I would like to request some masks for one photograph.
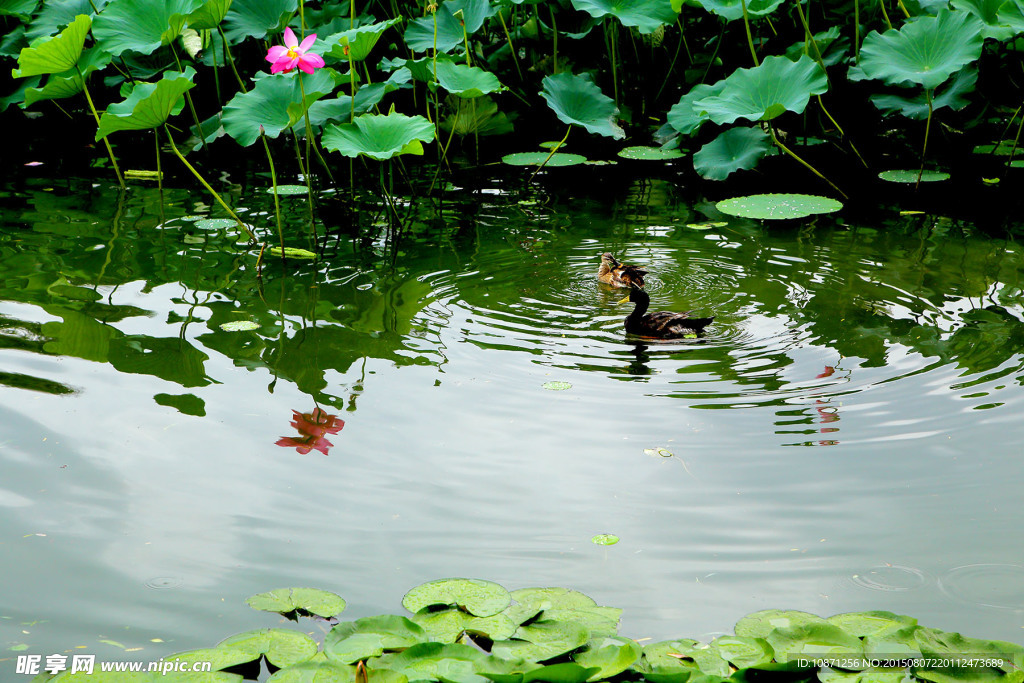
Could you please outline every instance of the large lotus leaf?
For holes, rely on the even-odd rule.
[[[588,629],[592,638],[611,636],[617,635],[618,623],[622,612],[620,608],[597,606],[589,607],[567,608],[549,608],[544,610],[543,618],[565,621],[572,621],[581,625]]]
[[[430,142],[434,140],[436,132],[433,124],[425,118],[419,115],[411,117],[396,112],[386,115],[363,114],[349,124],[335,124],[326,126],[322,138],[322,147],[353,158],[362,155],[381,161],[403,154],[414,154],[419,155],[423,154],[422,142]]]
[[[916,624],[910,625],[901,625],[873,634],[863,637],[865,650],[865,654],[870,658],[881,659],[906,658],[920,658],[921,653],[914,634],[920,628]]]
[[[718,650],[705,647],[691,639],[677,639],[677,640],[654,642],[643,647],[644,660],[648,669],[665,673],[680,669],[696,669],[705,675],[728,676],[730,667]]]
[[[946,107],[959,111],[970,103],[965,96],[974,91],[978,78],[978,69],[973,65],[961,69],[947,82],[942,85],[931,98],[931,112]],[[886,94],[882,93],[871,95],[870,100],[877,108],[888,113],[899,111],[902,115],[912,119],[923,120],[929,116],[929,105],[926,93],[917,90],[916,95],[909,97],[894,93]]]
[[[914,639],[926,661],[939,661],[951,659],[976,659],[1001,660],[1002,664],[995,668],[1007,673],[1013,672],[1019,674],[1024,661],[1024,646],[1004,641],[977,639],[929,628],[919,628],[914,633]],[[963,676],[959,680],[978,680],[969,678],[969,671],[972,667],[966,665],[958,668],[965,669],[968,676]],[[986,666],[977,666],[980,679],[985,672]],[[927,680],[938,680],[929,676]],[[919,672],[915,668],[915,676]],[[929,668],[926,664],[923,669]]]
[[[162,78],[155,83],[138,84],[124,101],[109,105],[101,117],[95,139],[100,140],[116,130],[146,130],[155,128],[163,124],[173,112],[177,104],[185,92],[194,86],[192,79],[196,72],[190,67],[186,67],[185,72],[165,72]]]
[[[743,15],[741,0],[695,0],[699,5],[709,12],[720,16],[729,21],[742,19]],[[746,3],[748,16],[763,16],[772,13],[782,4],[783,0],[752,0]]]
[[[324,650],[328,658],[348,663],[379,656],[386,650],[401,650],[426,641],[429,635],[419,625],[404,617],[392,615],[381,615],[342,623],[334,627],[324,639]]]
[[[64,72],[74,68],[80,58],[91,23],[89,16],[80,14],[70,25],[54,38],[37,44],[33,47],[22,48],[18,59],[19,69],[13,71],[12,76],[16,78],[29,76]]]
[[[38,5],[39,0],[3,0],[0,4],[0,15],[14,16],[27,23]]]
[[[399,653],[384,655],[374,662],[375,667],[388,669],[406,675],[410,681],[438,680],[457,681],[461,683],[484,683],[488,680],[478,675],[478,668],[483,668],[486,662],[491,659],[487,654],[467,645],[430,642],[415,645]]]
[[[574,622],[546,620],[544,619],[519,627],[512,639],[493,642],[492,653],[503,658],[516,658],[534,661],[543,661],[567,653],[584,645],[589,639],[589,633],[585,627]]]
[[[773,660],[774,653],[770,645],[764,639],[726,635],[716,638],[709,645],[708,649],[717,652],[720,656],[738,669],[763,666]]]
[[[571,609],[591,607],[596,606],[596,602],[591,598],[583,593],[562,587],[548,587],[544,588],[531,588],[519,589],[511,593],[512,600],[522,605],[530,605],[540,609],[563,608]]]
[[[767,153],[771,145],[769,134],[759,128],[736,127],[727,130],[705,145],[693,156],[694,169],[703,177],[712,180],[723,180],[735,171],[753,169]]]
[[[918,624],[917,620],[911,617],[899,615],[885,611],[869,611],[838,614],[828,618],[828,622],[841,628],[848,633],[857,637],[876,636],[881,633],[895,629],[901,629]]]
[[[361,61],[366,59],[383,34],[387,29],[401,21],[401,17],[336,33],[317,40],[311,50],[314,54],[321,54],[327,61]]]
[[[608,679],[621,673],[638,661],[643,651],[639,643],[631,639],[615,636],[588,641],[585,649],[574,655],[573,660],[581,666],[599,668],[592,676],[589,680]]]
[[[1013,27],[1003,24],[999,16],[999,10],[1006,0],[953,0],[952,5],[954,9],[967,11],[978,18],[983,22],[982,34],[984,38],[1004,41],[1014,36],[1017,31]]]
[[[781,662],[818,657],[846,657],[855,658],[864,656],[863,643],[859,638],[830,623],[806,623],[800,625],[773,629],[765,638],[774,650],[776,661]]]
[[[800,194],[773,193],[731,198],[717,202],[715,206],[720,212],[735,216],[766,220],[779,220],[800,218],[815,214],[831,213],[842,209],[842,202],[825,197]],[[821,618],[814,615],[807,615],[811,619],[806,619],[803,612],[779,612],[774,609],[749,615],[736,624],[736,633],[754,637],[763,637],[771,642],[770,635],[772,630],[764,631],[765,625],[769,628],[788,628],[787,623],[797,625],[825,623]]]
[[[285,129],[293,125],[303,118],[303,106],[307,107],[333,90],[336,85],[329,69],[318,69],[312,74],[305,74],[297,70],[289,74],[281,74],[265,77],[257,81],[255,87],[247,93],[238,93],[225,105],[222,120],[225,132],[244,146],[252,145],[259,137],[261,128],[268,137],[275,138]],[[299,77],[303,79],[300,87]]]
[[[540,94],[545,98],[560,120],[565,123],[580,125],[590,132],[618,139],[625,138],[625,131],[615,122],[619,112],[612,99],[604,95],[596,84],[585,76],[563,72],[558,74],[546,77],[542,81],[543,90]]]
[[[220,642],[217,647],[235,649],[254,656],[265,655],[268,661],[281,668],[309,660],[318,652],[317,643],[306,634],[290,630],[269,628],[245,632],[230,637]]]
[[[459,609],[451,609],[436,611],[426,609],[416,613],[413,617],[413,621],[424,629],[435,642],[454,643],[465,632],[482,635],[492,640],[503,640],[511,637],[519,626],[503,613],[485,617],[476,617]]]
[[[96,16],[94,9],[102,10],[107,0],[94,0],[91,4],[89,0],[48,0],[42,4],[39,12],[32,20],[26,31],[25,37],[30,43],[42,37],[52,36],[75,20],[78,15]]]
[[[573,7],[578,10],[585,11],[595,18],[599,19],[609,15],[613,16],[625,26],[630,27],[636,27],[642,34],[649,34],[666,24],[674,24],[678,15],[678,10],[673,10],[670,0],[571,0]]]
[[[463,44],[466,35],[470,36],[482,26],[484,21],[494,15],[497,10],[488,0],[444,0],[433,14],[410,21],[404,36],[405,43],[416,52],[430,51],[447,52]],[[436,21],[436,42],[435,39],[435,19]]]
[[[502,612],[511,602],[510,594],[505,588],[494,582],[474,579],[452,578],[432,581],[413,588],[403,597],[402,604],[408,610],[415,613],[426,607],[435,606],[457,606],[476,616],[486,617]]]
[[[694,134],[703,123],[710,120],[706,112],[695,106],[695,102],[706,98],[720,95],[726,84],[725,78],[711,85],[701,84],[696,86],[680,99],[669,111],[667,117],[668,122],[674,129],[683,134]]]
[[[283,29],[285,23],[297,9],[298,0],[235,0],[228,11],[225,20],[225,32],[232,43],[239,42],[246,37],[265,38],[270,33],[275,33]]]
[[[488,93],[499,92],[506,89],[494,74],[479,68],[453,62],[438,62],[436,70],[437,82],[442,88],[459,97],[468,99],[478,97]]]
[[[1024,32],[1024,0],[1007,0],[998,7],[997,18],[998,23],[1012,27],[1016,33]]]
[[[436,80],[434,75],[435,67],[435,60],[432,56],[418,59],[383,59],[380,66],[384,70],[395,70],[403,68],[407,68],[415,80],[422,82],[429,83]],[[454,58],[444,53],[437,54],[436,64],[454,61]]]
[[[773,119],[787,111],[798,113],[803,112],[811,96],[827,92],[828,83],[824,70],[812,59],[805,55],[795,62],[780,56],[767,57],[759,66],[747,69],[738,69],[725,79],[725,84],[719,95],[706,97],[694,103],[694,109],[706,111],[713,122],[720,124],[732,123],[740,118],[756,121]]]
[[[91,73],[106,66],[112,59],[110,55],[97,47],[93,47],[84,51],[78,63],[77,67],[60,74],[54,74],[49,77],[43,87],[26,89],[24,99],[23,108],[42,100],[61,99],[75,95],[83,91],[83,84],[82,75],[87,76]]]
[[[882,80],[889,84],[916,84],[932,90],[963,67],[977,60],[980,56],[984,39],[982,34],[983,22],[975,16],[965,11],[942,10],[934,17],[921,17],[905,25],[899,30],[893,29],[881,34],[873,31],[864,39],[860,52],[858,68],[867,78]]]
[[[128,50],[149,54],[163,45],[167,45],[179,36],[188,15],[202,6],[205,0],[112,0],[96,18],[93,27],[93,34],[101,47],[116,57]]]
[[[207,0],[203,5],[189,15],[186,20],[188,27],[197,30],[208,30],[217,28],[224,19],[232,4],[233,0]]]
[[[358,675],[355,667],[331,661],[307,661],[278,671],[267,679],[267,683],[353,683],[364,680],[375,683],[373,676]],[[407,679],[402,676],[401,683],[407,683]]]
[[[346,606],[345,600],[333,593],[318,589],[296,587],[298,588],[285,588],[250,596],[246,601],[253,609],[276,612],[286,614],[300,610],[323,617],[332,617],[342,612]]]

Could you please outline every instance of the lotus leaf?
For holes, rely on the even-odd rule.
[[[386,160],[401,154],[423,154],[422,142],[434,141],[435,127],[428,120],[421,116],[410,117],[399,113],[393,113],[386,115],[365,114],[356,118],[353,123],[327,125],[322,138],[323,147],[352,158],[362,155],[378,160]]]
[[[283,247],[283,254],[284,258],[308,260],[312,260],[316,258],[316,253],[305,249],[293,247]],[[279,245],[268,249],[268,254],[272,256],[282,256],[282,249]],[[307,188],[303,188],[304,193]]]
[[[593,81],[585,76],[564,72],[543,78],[541,95],[563,123],[580,125],[590,132],[618,139],[625,138],[625,132],[616,124],[616,118],[619,112],[612,99],[604,95]]]
[[[247,37],[264,38],[270,33],[275,33],[283,29],[283,25],[297,9],[298,0],[234,0],[225,18],[225,32],[231,42],[238,42]]]
[[[84,51],[79,59],[78,66],[60,74],[52,74],[41,88],[32,87],[25,89],[23,107],[27,107],[41,100],[60,99],[72,96],[83,91],[83,82],[79,72],[85,76],[106,66],[111,61],[111,56],[98,48],[93,47]]]
[[[562,587],[548,587],[546,588],[529,588],[516,590],[511,593],[511,598],[520,604],[536,606],[541,609],[560,608],[568,609],[594,607],[596,603],[592,598],[580,592]]]
[[[879,178],[888,182],[903,183],[934,182],[947,180],[951,177],[949,173],[931,170],[925,170],[922,172],[918,170],[906,169],[882,171],[878,175]]]
[[[259,654],[254,656],[252,652],[234,648],[224,647],[218,647],[193,650],[174,654],[164,658],[165,661],[173,662],[178,661],[189,663],[209,662],[214,671],[232,667],[253,661]]]
[[[723,213],[742,217],[760,219],[786,219],[801,218],[814,214],[835,212],[842,208],[842,204],[835,200],[819,196],[796,194],[761,194],[724,200],[717,203],[716,208]],[[779,612],[771,610],[750,615],[737,623],[736,634],[756,637],[765,637],[764,626],[757,626],[757,620],[776,619],[769,624],[785,624],[787,619],[796,620],[792,623],[799,623],[801,612]],[[807,615],[811,621],[822,621],[819,616]]]
[[[1014,140],[1002,140],[995,144],[989,144],[976,146],[972,152],[976,154],[989,154],[999,156],[1012,156],[1021,151],[1022,146],[1017,144]]]
[[[501,640],[510,638],[519,625],[503,613],[485,617],[476,617],[456,608],[438,611],[423,610],[415,614],[412,620],[426,631],[433,640],[446,643],[455,643],[464,632],[483,635],[492,640]]]
[[[835,669],[823,669],[817,672],[817,678],[822,683],[904,683],[907,678],[905,668],[897,669],[867,669],[863,671],[848,672]]]
[[[552,665],[540,666],[525,673],[522,678],[522,683],[532,683],[536,681],[547,683],[583,683],[600,669],[585,667],[573,662],[567,662]]]
[[[1006,0],[953,0],[952,5],[954,9],[967,11],[982,21],[982,34],[985,39],[991,39],[999,41],[1004,41],[1014,36],[1017,31],[1014,27],[1004,24],[1000,14],[1000,9]]]
[[[328,661],[310,662],[301,663],[278,671],[268,679],[268,683],[353,683],[358,680],[355,667],[335,662]]]
[[[1020,0],[1007,0],[999,6],[997,16],[997,21],[1001,24],[1012,27],[1016,33],[1020,33],[1024,32],[1024,1]]]
[[[486,668],[484,664],[492,659],[488,655],[475,648],[460,644],[445,644],[434,642],[416,644],[399,653],[384,655],[374,665],[406,675],[410,681],[439,680],[452,681],[456,683],[486,683],[487,679],[480,676],[477,667]]]
[[[1002,660],[1002,665],[995,670],[1019,675],[1024,659],[1024,646],[1004,641],[977,639],[935,629],[922,627],[914,630],[914,638],[921,653],[927,660],[940,661],[944,659],[959,658],[963,659],[984,658],[990,660]],[[987,668],[983,665],[977,667],[977,677],[964,675],[970,671],[962,671],[959,680],[977,680],[983,677],[989,678]],[[972,668],[966,665],[961,669],[968,670]],[[936,677],[927,680],[938,680]],[[913,671],[917,675],[918,669]]]
[[[653,147],[637,146],[623,148],[618,152],[618,156],[626,159],[641,160],[652,160],[659,161],[675,159],[684,156],[683,152],[677,149],[669,149]]]
[[[726,83],[724,78],[712,85],[700,84],[696,86],[685,95],[669,110],[667,118],[669,125],[681,134],[694,134],[703,123],[710,120],[706,112],[695,106],[696,101],[719,95],[725,87]]]
[[[225,18],[232,4],[233,0],[207,0],[203,5],[189,15],[186,20],[188,27],[197,30],[208,30],[217,28]]]
[[[506,89],[499,81],[495,75],[482,69],[448,61],[437,62],[436,69],[436,76],[438,85],[453,94],[463,98],[475,98],[488,93],[499,92]]]
[[[328,658],[348,663],[380,655],[386,650],[401,650],[426,641],[429,637],[422,627],[404,617],[389,615],[382,615],[339,624],[330,630],[324,641],[324,650]]]
[[[443,130],[450,131],[462,136],[473,134],[482,136],[491,135],[499,135],[512,132],[513,128],[511,120],[504,112],[499,111],[497,104],[489,97],[484,96],[473,100],[455,99],[455,111],[443,120],[440,125]]]
[[[579,165],[587,161],[582,155],[557,153],[552,154],[545,152],[528,152],[526,153],[517,153],[506,155],[502,158],[502,162],[509,165],[518,166],[540,165],[543,164],[547,167],[553,167]]]
[[[32,20],[25,32],[25,39],[31,43],[36,41],[40,38],[50,37],[76,20],[77,15],[85,15],[95,19],[96,12],[105,6],[107,0],[96,0],[92,3],[88,0],[64,0],[63,2],[49,1],[42,3],[38,13]]]
[[[631,639],[612,636],[589,641],[582,651],[574,655],[574,661],[578,664],[585,667],[593,667],[599,669],[588,680],[607,679],[620,674],[640,659],[643,651],[639,643]]]
[[[595,544],[608,546],[617,544],[620,540],[618,536],[611,534],[599,534],[592,537],[591,541]]]
[[[307,186],[289,184],[287,185],[280,185],[276,186],[276,193],[280,196],[301,196],[309,194]],[[271,194],[275,193],[275,187],[266,188],[265,192]]]
[[[95,19],[92,31],[99,45],[115,57],[128,50],[149,54],[163,45],[167,45],[179,36],[188,16],[203,5],[204,0],[112,0]]]
[[[664,24],[675,24],[679,10],[673,8],[670,0],[571,0],[572,4],[575,9],[587,12],[597,20],[609,15],[616,17],[623,26],[635,27],[643,34],[650,34]]]
[[[839,657],[855,659],[864,657],[863,643],[859,638],[830,623],[809,623],[776,628],[764,637],[774,650],[776,662],[785,662],[816,657]],[[863,665],[850,668],[862,669]]]
[[[486,617],[500,613],[511,603],[511,597],[507,590],[494,582],[472,579],[453,578],[428,582],[410,590],[404,597],[402,603],[405,608],[412,612],[418,612],[425,607],[434,606],[457,606],[475,616]]]
[[[966,65],[976,61],[981,53],[983,41],[981,20],[968,12],[944,9],[934,17],[921,17],[905,25],[900,29],[893,29],[881,34],[873,31],[864,39],[857,68],[865,77],[896,85],[916,84],[928,89],[934,89]]]
[[[931,111],[947,107],[959,112],[970,103],[964,96],[974,91],[978,76],[978,68],[969,65],[957,72],[951,79],[941,86],[931,98]],[[928,98],[925,93],[920,91],[914,97],[907,97],[897,94],[873,94],[870,98],[873,104],[880,109],[887,112],[899,110],[902,115],[912,119],[923,120],[929,116]]]
[[[323,39],[318,39],[311,49],[312,52],[337,60],[358,62],[366,59],[385,31],[401,21],[401,17],[333,34]]]
[[[275,138],[284,130],[300,121],[303,116],[303,102],[307,107],[333,90],[335,85],[330,69],[318,69],[312,74],[305,74],[299,71],[260,78],[249,92],[236,94],[225,106],[222,121],[226,133],[244,146],[252,145],[260,136],[261,131],[269,137]],[[299,78],[303,79],[300,87]]]
[[[101,117],[95,140],[100,140],[116,130],[140,130],[153,129],[163,124],[175,109],[185,92],[194,86],[192,79],[196,72],[190,67],[186,67],[185,72],[167,71],[157,83],[145,83],[137,85],[124,101],[109,105]]]
[[[765,665],[773,660],[774,653],[770,645],[764,639],[736,636],[721,636],[712,641],[708,648],[718,653],[721,658],[727,661],[738,669],[743,669]]]
[[[704,647],[692,639],[677,639],[647,644],[643,649],[644,659],[648,667],[655,671],[668,672],[679,669],[696,670],[704,674],[720,676],[728,676],[729,666],[727,662],[717,650]]]
[[[410,21],[404,36],[405,43],[413,50],[417,52],[429,51],[448,52],[454,48],[463,44],[466,35],[471,35],[481,27],[486,19],[494,15],[497,9],[490,4],[489,0],[444,0],[433,14]],[[436,42],[435,39],[435,20],[436,22]]]
[[[14,16],[27,23],[37,7],[39,0],[6,0],[0,3],[0,15]]]
[[[728,21],[743,19],[743,9],[740,0],[697,0],[695,1],[707,11],[722,17]],[[782,4],[783,0],[752,0],[746,3],[748,16],[754,17],[767,15],[773,12]]]
[[[325,617],[330,617],[340,613],[346,608],[346,601],[339,596],[331,592],[310,588],[284,588],[273,591],[262,593],[247,598],[246,602],[254,609],[285,614],[299,610]]]
[[[543,661],[567,653],[584,645],[589,640],[589,633],[584,626],[572,622],[541,619],[528,625],[519,626],[512,639],[493,642],[492,653],[503,658],[518,658],[536,661]]]
[[[15,78],[63,72],[73,69],[78,62],[83,50],[85,38],[92,23],[88,15],[79,15],[56,37],[21,50],[18,59],[19,69],[11,73]]]
[[[735,171],[754,168],[766,154],[771,146],[770,136],[759,128],[734,127],[727,130],[705,145],[693,156],[694,169],[703,177],[712,180],[723,180]]]
[[[544,610],[544,618],[565,621],[572,621],[585,627],[590,633],[592,638],[616,635],[622,610],[617,608],[593,606],[591,607],[569,608],[553,608]]]
[[[737,70],[727,77],[720,93],[695,101],[694,109],[706,111],[711,120],[719,124],[729,124],[741,118],[753,121],[770,120],[787,111],[802,113],[812,95],[822,94],[828,90],[828,83],[825,73],[813,59],[805,55],[795,62],[780,56],[767,57],[758,67]]]
[[[281,668],[309,660],[317,653],[318,647],[316,642],[305,634],[295,631],[280,629],[261,629],[246,632],[230,637],[218,644],[217,648],[232,648],[251,655],[253,660],[263,654],[273,665]]]

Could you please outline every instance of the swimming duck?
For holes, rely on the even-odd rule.
[[[689,318],[687,313],[680,313],[665,311],[647,313],[650,303],[650,296],[646,291],[634,286],[631,290],[629,297],[620,302],[630,301],[636,304],[633,311],[625,320],[625,328],[627,333],[645,337],[668,339],[674,339],[697,335],[709,324],[713,321],[714,317],[702,318]]]
[[[643,276],[648,272],[636,266],[619,262],[612,254],[606,252],[601,255],[601,262],[598,273],[599,281],[618,287],[629,287],[634,286],[643,287],[644,283]]]

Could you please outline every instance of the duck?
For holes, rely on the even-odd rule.
[[[598,281],[617,287],[643,287],[644,283],[643,276],[648,272],[634,265],[621,263],[609,252],[601,254],[601,262],[598,272]]]
[[[624,321],[626,333],[644,337],[663,339],[676,339],[695,336],[702,332],[705,327],[713,322],[714,317],[700,318],[690,318],[687,313],[664,311],[647,313],[650,303],[650,295],[644,290],[634,285],[627,298],[622,299],[620,303],[625,303],[627,300],[636,304],[634,310]]]

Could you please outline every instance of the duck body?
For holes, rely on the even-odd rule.
[[[598,281],[617,287],[643,287],[644,283],[643,277],[648,272],[634,265],[621,263],[610,252],[601,254],[601,262],[598,272]]]
[[[643,290],[637,287],[633,287],[628,300],[635,304],[634,310],[625,320],[625,328],[627,333],[645,337],[665,339],[678,339],[698,334],[708,325],[713,322],[714,317],[702,318],[689,318],[688,314],[667,311],[647,312],[650,304],[650,296]]]

